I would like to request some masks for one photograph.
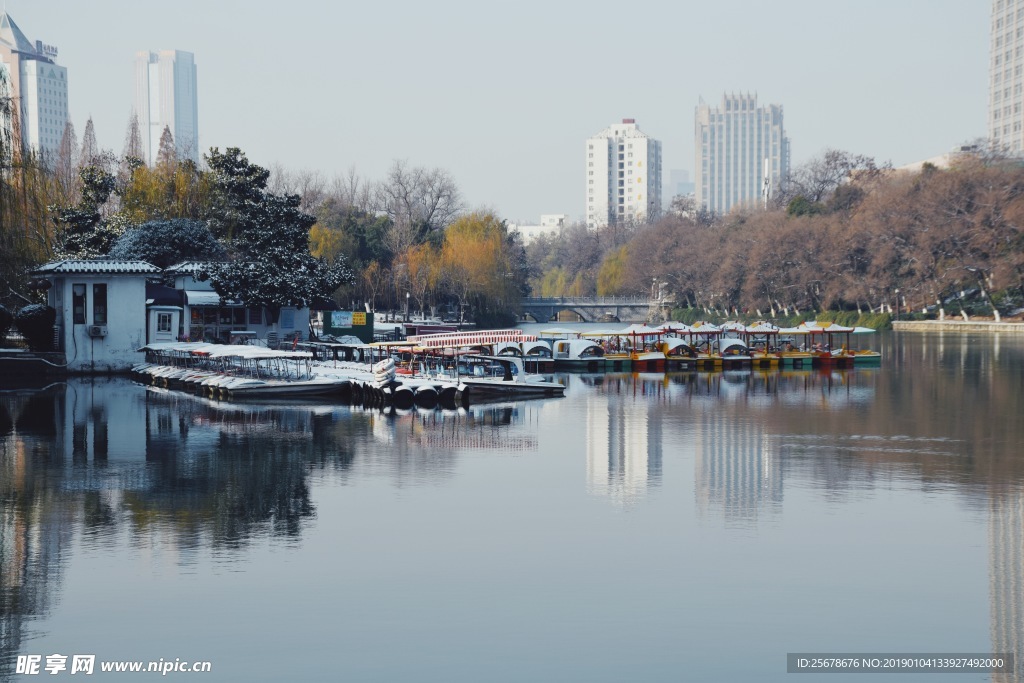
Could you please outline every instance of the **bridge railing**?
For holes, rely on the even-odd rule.
[[[604,297],[524,297],[520,300],[523,306],[559,305],[590,306],[625,305],[648,305],[652,302],[658,301],[646,296],[608,296]]]

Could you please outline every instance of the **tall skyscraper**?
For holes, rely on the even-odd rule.
[[[147,155],[146,162],[152,164],[157,160],[161,137],[165,128],[169,128],[173,137],[178,157],[198,161],[199,156],[196,66],[193,53],[176,50],[166,50],[158,52],[138,52],[136,58],[136,77],[135,110],[138,117],[143,145]]]
[[[990,75],[988,127],[990,141],[1009,152],[1019,154],[1024,151],[1024,113],[1022,109],[1024,98],[1024,2],[1009,0],[993,0],[992,9],[990,47]]]
[[[587,140],[586,160],[587,178],[586,222],[589,227],[597,227],[623,221],[645,222],[657,218],[661,209],[661,185],[662,163],[661,142],[650,137],[639,130],[634,119],[623,119],[621,124],[614,124]]]
[[[68,120],[68,85],[66,68],[56,64],[57,48],[38,41],[30,41],[7,13],[2,11],[0,18],[0,94],[11,98],[17,117],[17,124],[23,149],[33,149],[44,154],[55,154],[59,148],[64,129]],[[5,117],[0,123],[9,134],[13,134],[15,122],[12,118]]]
[[[774,193],[789,175],[789,141],[783,128],[783,109],[781,105],[758,107],[756,95],[733,95],[723,95],[721,106],[713,109],[701,99],[695,114],[696,186],[696,200],[698,205],[718,213],[726,213],[738,205],[751,204],[762,200],[765,190]]]

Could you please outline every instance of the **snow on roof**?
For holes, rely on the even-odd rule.
[[[33,273],[38,275],[55,274],[104,274],[108,273],[127,274],[155,274],[161,272],[159,268],[147,262],[139,260],[70,259],[66,259],[45,264],[36,269]]]

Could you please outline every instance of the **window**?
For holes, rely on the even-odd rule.
[[[157,318],[157,333],[171,333],[171,325],[172,317],[170,313],[158,313]]]
[[[262,308],[248,308],[248,323],[251,325],[262,325]]]
[[[72,288],[72,298],[73,324],[85,324],[86,320],[85,307],[86,284],[74,284]]]
[[[99,325],[103,325],[107,324],[107,284],[94,284],[93,289],[93,324]]]
[[[280,313],[281,329],[294,329],[295,309],[291,308],[283,308]]]

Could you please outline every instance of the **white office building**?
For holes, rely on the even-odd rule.
[[[569,216],[566,214],[545,214],[541,216],[539,224],[528,224],[508,223],[508,230],[519,234],[523,244],[526,245],[531,243],[543,235],[557,235],[561,234],[562,230],[569,225]]]
[[[634,119],[623,119],[621,124],[614,124],[586,141],[586,224],[593,228],[620,222],[648,222],[660,216],[662,197],[662,143],[640,131]]]
[[[198,161],[200,152],[198,137],[198,109],[196,67],[193,53],[177,50],[167,50],[158,52],[137,52],[135,67],[135,111],[138,116],[143,145],[147,155],[146,162],[152,165],[157,160],[161,137],[165,128],[169,128],[174,140],[178,157]]]
[[[1020,0],[993,0],[992,5],[990,45],[990,77],[988,119],[989,140],[995,145],[1011,153],[1019,155],[1024,152],[1024,113],[1021,108],[1024,103],[1024,3]]]
[[[7,13],[0,14],[0,93],[12,99],[16,106],[17,121],[22,147],[48,155],[57,153],[68,118],[68,81],[66,68],[56,64],[57,48],[39,41],[31,42]],[[0,123],[9,136],[15,130],[15,120],[6,116]]]
[[[723,95],[720,107],[712,108],[701,99],[695,114],[695,143],[696,159],[695,190],[697,205],[723,215],[738,206],[751,206],[763,201],[765,192],[774,194],[789,175],[789,141],[783,128],[783,109],[781,105],[757,106],[757,95]]]

